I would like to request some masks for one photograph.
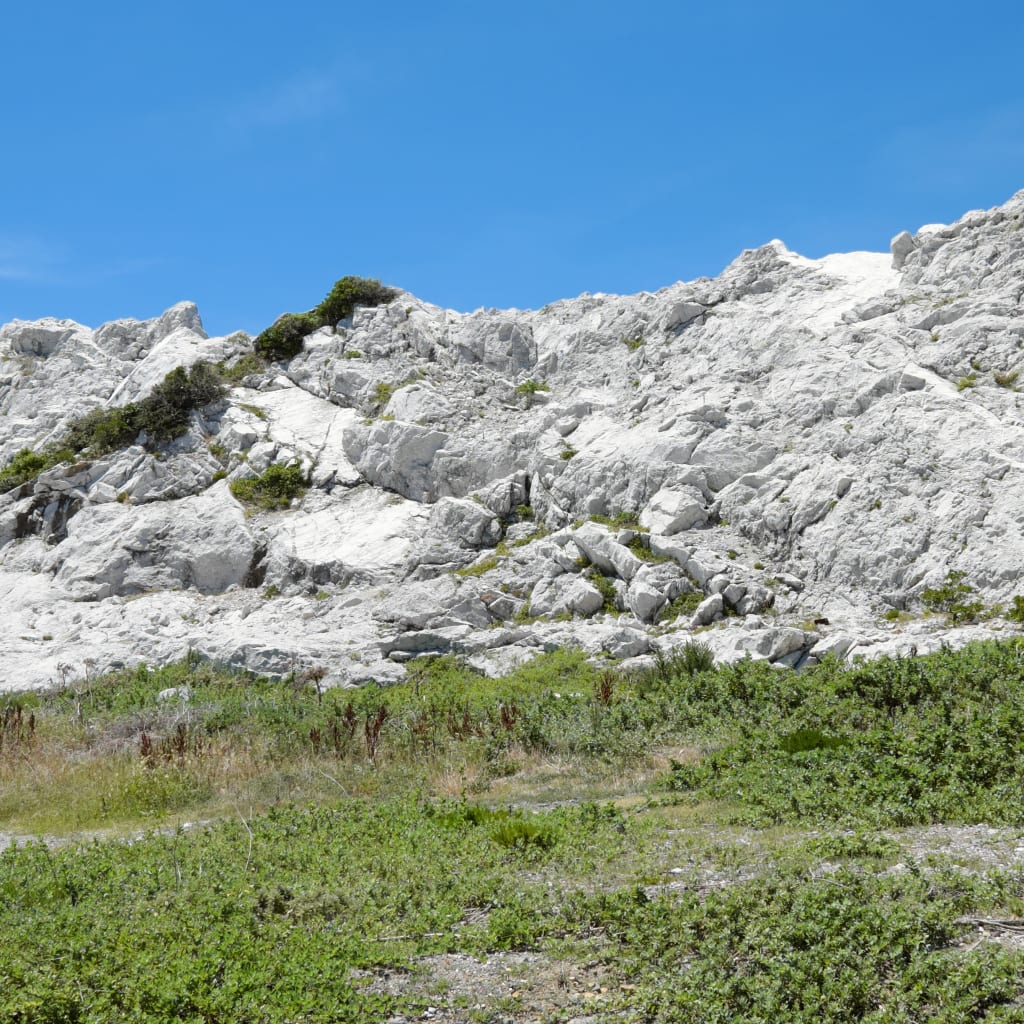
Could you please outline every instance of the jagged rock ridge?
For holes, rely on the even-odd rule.
[[[99,459],[54,467],[0,497],[0,641],[7,656],[1,687],[40,685],[60,674],[178,658],[190,650],[228,664],[280,674],[317,666],[336,682],[389,681],[418,655],[455,651],[487,671],[499,671],[539,651],[567,643],[626,659],[671,649],[699,635],[723,659],[748,655],[797,666],[814,657],[923,648],[973,632],[949,632],[934,618],[888,623],[881,615],[921,611],[920,593],[957,569],[988,603],[1011,601],[1024,568],[1024,422],[1015,383],[1023,340],[1024,191],[1003,206],[895,237],[891,254],[855,253],[809,261],[776,242],[744,253],[719,276],[633,296],[585,295],[534,311],[448,312],[408,294],[309,336],[300,355],[247,378],[227,398],[194,413],[189,433],[155,454],[139,444]],[[92,330],[69,321],[14,322],[0,328],[0,460],[56,439],[69,422],[93,408],[137,400],[175,366],[236,358],[250,348],[246,335],[208,339],[194,305],[183,302],[152,322],[117,321]],[[230,492],[230,481],[300,464],[311,486],[288,510],[248,514]]]

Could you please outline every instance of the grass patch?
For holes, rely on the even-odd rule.
[[[674,600],[664,606],[658,613],[656,621],[660,624],[669,623],[681,617],[689,618],[695,613],[697,608],[704,599],[705,595],[700,590],[696,590],[678,595]]]
[[[255,352],[248,352],[230,363],[220,362],[215,366],[221,379],[225,384],[233,386],[239,384],[247,377],[254,375],[261,375],[265,373],[268,365],[265,359]]]
[[[240,502],[269,511],[289,508],[294,500],[302,497],[307,488],[305,477],[300,467],[296,465],[283,466],[279,465],[271,465],[263,474],[255,478],[236,480],[229,484],[231,492]]]
[[[490,556],[478,562],[466,567],[456,570],[454,574],[460,578],[478,577],[498,567],[500,560],[498,556]]]

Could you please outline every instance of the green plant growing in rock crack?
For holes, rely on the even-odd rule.
[[[287,466],[271,465],[260,477],[231,481],[230,491],[240,502],[269,511],[288,508],[296,498],[300,498],[306,491],[307,481],[299,465],[292,464]]]

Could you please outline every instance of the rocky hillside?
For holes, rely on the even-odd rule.
[[[393,681],[415,657],[453,651],[491,673],[563,644],[625,660],[671,651],[697,636],[722,660],[751,656],[797,667],[830,652],[846,657],[933,647],[1012,626],[997,612],[1024,591],[1024,420],[1016,384],[1024,335],[1024,196],[1023,191],[1002,207],[897,236],[888,254],[854,253],[807,260],[776,241],[743,254],[720,275],[633,296],[585,295],[536,310],[443,311],[407,293],[310,334],[294,358],[264,365],[245,334],[209,339],[194,305],[182,302],[154,321],[114,321],[94,330],[70,321],[12,322],[0,332],[0,568],[2,688],[35,685],[140,661],[165,662],[193,652],[226,664],[273,674],[310,671],[330,682]],[[159,407],[198,363],[218,364],[232,386],[221,398],[181,411],[183,433],[107,410]],[[67,446],[82,423],[108,425],[121,416],[103,446]],[[958,582],[961,595],[945,601],[933,593]]]

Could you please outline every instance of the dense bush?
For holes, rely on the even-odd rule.
[[[317,307],[304,313],[285,313],[255,338],[254,349],[258,355],[271,360],[291,359],[302,351],[304,337],[322,327],[335,325],[352,314],[356,306],[375,307],[392,301],[398,294],[396,290],[382,285],[378,280],[347,276],[337,281],[329,293]]]
[[[669,786],[698,800],[721,800],[733,805],[736,820],[764,825],[795,821],[864,826],[929,824],[944,821],[1020,825],[1024,778],[1024,650],[1019,641],[970,645],[959,652],[944,650],[916,659],[887,659],[848,668],[829,662],[806,673],[782,674],[763,663],[741,663],[676,681],[677,723],[714,737],[714,748],[700,761],[674,765]]]
[[[273,325],[259,334],[253,343],[257,354],[269,360],[291,359],[302,351],[304,337],[323,326],[309,313],[301,314],[285,313],[275,321]]]
[[[0,472],[0,493],[13,489],[32,479],[40,473],[54,464],[45,453],[35,452],[26,448],[18,451],[7,465]]]
[[[321,326],[335,325],[340,321],[351,316],[356,306],[373,307],[389,303],[399,294],[395,289],[382,285],[379,280],[362,278],[353,276],[346,276],[336,282],[329,293],[313,312]]]

